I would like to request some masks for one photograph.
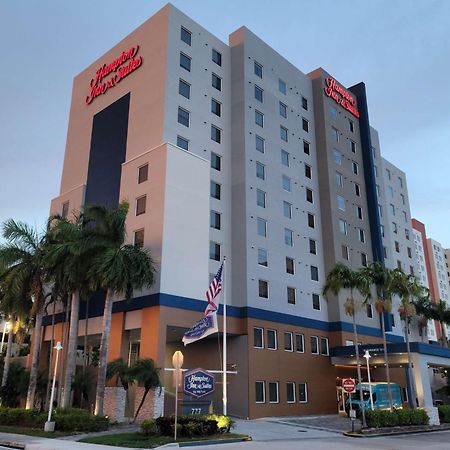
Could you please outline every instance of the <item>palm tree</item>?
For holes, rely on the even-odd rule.
[[[127,405],[129,401],[129,393],[128,389],[130,385],[134,382],[131,371],[131,367],[121,358],[119,358],[108,363],[106,377],[109,380],[114,377],[117,377],[118,381],[122,384],[123,389],[124,389],[126,394],[125,399]]]
[[[337,262],[333,269],[328,273],[325,285],[323,289],[323,294],[326,299],[330,291],[335,295],[338,295],[340,291],[344,290],[348,291],[350,295],[344,305],[346,314],[352,317],[354,340],[357,368],[357,372],[360,394],[360,398],[363,398],[359,349],[357,329],[356,322],[357,304],[354,297],[354,292],[357,291],[366,299],[369,294],[369,286],[367,278],[361,271],[353,271],[345,265]],[[363,427],[366,427],[365,412],[363,407],[361,407]]]
[[[150,287],[153,283],[155,270],[149,251],[136,246],[124,244],[126,236],[125,222],[129,207],[128,203],[124,201],[116,207],[109,207],[97,205],[87,205],[85,212],[86,216],[96,224],[92,231],[100,245],[100,249],[92,262],[92,268],[89,274],[94,288],[106,291],[106,295],[103,318],[103,330],[100,347],[99,366],[96,397],[95,415],[103,415],[103,408],[110,334],[113,302],[114,297],[120,295],[130,298],[134,289],[139,290],[145,287]]]
[[[392,271],[384,267],[384,265],[380,262],[374,262],[362,269],[366,276],[375,287],[376,291],[377,299],[375,302],[375,308],[379,315],[381,324],[382,332],[384,355],[386,370],[386,378],[388,389],[388,393],[390,409],[392,410],[393,406],[393,401],[390,378],[390,370],[388,357],[386,331],[385,320],[385,315],[390,313],[392,308]]]
[[[0,248],[0,260],[6,269],[1,276],[5,291],[10,298],[20,303],[23,302],[29,306],[30,315],[35,317],[33,340],[34,340],[31,369],[26,404],[26,409],[33,408],[37,382],[41,337],[42,320],[44,312],[45,300],[44,286],[48,275],[44,262],[47,249],[47,233],[41,234],[23,222],[17,222],[11,219],[3,223],[2,234],[6,241]],[[34,300],[31,306],[29,299]]]
[[[161,384],[159,376],[159,370],[156,368],[152,359],[144,359],[140,360],[137,360],[135,364],[130,368],[130,374],[134,381],[143,385],[144,389],[144,394],[134,416],[133,423],[135,422],[144,403],[146,397],[149,391],[158,387],[160,388]]]
[[[445,301],[439,299],[437,303],[429,302],[424,312],[426,317],[434,320],[439,322],[441,330],[441,342],[444,347],[448,347],[448,340],[446,334],[446,329],[445,325],[450,323],[450,309]]]
[[[412,408],[416,407],[415,397],[416,399],[414,376],[412,369],[409,335],[409,327],[411,319],[416,315],[416,309],[413,303],[414,298],[421,298],[424,292],[424,288],[419,283],[416,277],[412,275],[408,275],[400,269],[394,269],[392,273],[392,285],[393,293],[397,294],[400,298],[400,305],[398,309],[401,319],[405,322],[404,332],[408,358],[408,373],[410,388],[411,386],[412,397],[410,404]]]

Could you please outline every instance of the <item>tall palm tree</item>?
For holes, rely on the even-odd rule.
[[[342,263],[336,263],[333,269],[328,273],[325,285],[323,289],[323,294],[326,299],[330,292],[337,296],[343,290],[350,292],[344,306],[346,314],[352,317],[354,340],[357,368],[357,372],[360,394],[360,398],[363,399],[361,369],[359,349],[357,329],[356,323],[357,303],[354,296],[355,291],[360,293],[365,300],[369,296],[370,287],[367,278],[361,270],[357,271],[352,270]],[[363,427],[366,427],[365,412],[363,406],[361,409],[362,415]]]
[[[390,408],[392,411],[393,405],[393,401],[390,377],[390,370],[388,357],[386,331],[385,320],[385,315],[391,312],[392,306],[392,271],[384,267],[384,265],[380,262],[374,262],[362,269],[362,270],[373,285],[375,286],[377,298],[375,302],[375,308],[379,315],[381,324],[382,332],[384,356],[386,368],[386,378],[388,390],[388,395]]]
[[[99,250],[92,262],[92,267],[89,275],[94,288],[106,291],[106,295],[103,318],[103,329],[100,348],[98,379],[97,384],[95,414],[103,416],[103,408],[106,377],[113,302],[114,296],[123,295],[127,298],[131,298],[133,290],[139,290],[145,287],[150,287],[153,283],[155,269],[149,251],[133,245],[125,245],[126,236],[125,223],[129,207],[128,203],[124,201],[116,207],[110,207],[95,205],[87,205],[85,212],[86,216],[95,223],[92,232],[96,235],[96,239],[100,244]]]
[[[446,334],[446,330],[445,325],[450,323],[450,309],[445,301],[439,299],[437,303],[431,302],[430,300],[426,301],[418,301],[414,302],[417,312],[427,318],[437,321],[440,325],[442,338],[441,339],[441,345],[448,348],[448,342]]]
[[[41,339],[42,318],[44,313],[45,299],[45,283],[48,276],[47,269],[44,261],[48,247],[46,233],[41,234],[26,224],[10,219],[3,223],[2,233],[6,243],[0,246],[0,259],[6,270],[3,274],[2,279],[5,290],[10,298],[14,298],[19,302],[23,302],[29,307],[30,315],[35,317],[33,338],[34,342],[33,348],[31,369],[26,404],[27,409],[33,408],[36,390]],[[33,300],[32,305],[29,299]]]
[[[411,318],[416,315],[416,309],[412,301],[422,297],[424,293],[424,289],[419,283],[415,276],[406,274],[402,269],[394,269],[392,273],[392,287],[393,293],[397,294],[400,298],[400,305],[398,309],[401,318],[404,322],[404,332],[408,358],[408,374],[412,397],[410,404],[412,408],[416,408],[416,397],[414,377],[412,370],[411,353],[410,348],[409,329]]]

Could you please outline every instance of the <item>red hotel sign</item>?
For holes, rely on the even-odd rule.
[[[360,114],[356,106],[356,101],[350,93],[336,82],[336,80],[331,77],[325,79],[326,86],[324,89],[325,94],[330,97],[338,104],[358,118]]]
[[[95,78],[92,78],[90,84],[91,92],[86,98],[86,104],[91,104],[95,98],[107,92],[109,88],[113,87],[123,79],[142,65],[142,57],[137,55],[140,46],[135,46],[125,51],[117,58],[109,64],[103,64],[96,72]]]

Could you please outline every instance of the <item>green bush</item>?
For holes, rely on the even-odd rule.
[[[12,408],[2,407],[0,410],[0,425],[15,425],[32,428],[36,428],[43,427],[47,417],[45,413],[40,413],[36,410],[27,410],[19,408]]]
[[[367,426],[371,428],[393,427],[397,426],[426,425],[429,423],[429,418],[426,411],[422,409],[399,409],[394,411],[384,410],[366,410],[366,416]]]
[[[141,433],[145,436],[157,436],[159,433],[157,424],[155,419],[149,419],[143,421],[140,426]]]
[[[55,421],[55,429],[59,431],[83,431],[87,432],[102,431],[108,429],[109,424],[109,420],[108,418],[92,415],[86,410],[74,408],[68,408],[66,409],[56,409],[53,416],[53,420]]]
[[[181,437],[202,437],[217,434],[217,433],[227,431],[233,426],[234,422],[227,417],[223,416],[210,415],[212,416],[179,416],[177,422],[177,434]],[[174,426],[175,420],[174,416],[166,416],[157,418],[154,422],[157,429],[157,434],[165,436],[172,436],[174,433]],[[141,433],[146,434],[148,428],[153,433],[153,421],[143,421],[147,423],[142,427],[141,425]]]
[[[439,417],[441,422],[448,423],[450,423],[450,405],[441,405],[439,406],[438,407]]]

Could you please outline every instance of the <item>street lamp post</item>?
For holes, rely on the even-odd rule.
[[[371,357],[371,356],[368,350],[365,350],[364,357],[366,360],[368,377],[369,391],[370,396],[371,410],[374,410],[373,399],[372,394],[372,390],[370,373],[370,369],[369,360]]]
[[[0,352],[1,355],[3,353],[4,341],[5,336],[6,332],[9,332],[10,326],[11,325],[9,321],[5,322],[3,331],[2,336]]]
[[[56,381],[57,371],[59,355],[60,350],[63,348],[60,341],[58,341],[55,347],[56,352],[54,372],[50,399],[50,403],[48,415],[48,419],[44,426],[44,431],[49,432],[53,432],[55,427],[55,422],[52,422],[51,420],[55,390],[55,385]]]

